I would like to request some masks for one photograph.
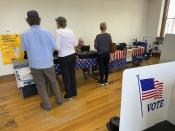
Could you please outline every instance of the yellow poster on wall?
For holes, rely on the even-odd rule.
[[[19,60],[23,60],[24,56],[24,52],[21,49],[21,38],[19,34],[0,34],[0,47],[2,54],[3,63],[6,64],[12,64],[12,60],[14,59]]]

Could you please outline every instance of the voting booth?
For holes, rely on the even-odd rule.
[[[170,63],[166,63],[149,66],[137,68],[129,69],[125,70],[123,74],[122,91],[121,108],[120,119],[120,123],[119,130],[122,131],[142,131],[147,129],[157,124],[165,121],[169,123],[173,126],[175,123],[175,62],[168,62]]]

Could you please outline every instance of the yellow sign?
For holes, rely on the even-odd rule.
[[[13,59],[19,60],[23,60],[24,54],[24,53],[21,49],[21,38],[19,34],[1,34],[0,37],[0,48],[2,53],[3,63],[6,64],[11,64]]]

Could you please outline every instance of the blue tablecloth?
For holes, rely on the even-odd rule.
[[[112,61],[109,65],[109,67],[110,71],[120,68],[126,65],[127,63],[126,58],[121,58],[123,59],[116,59]]]
[[[97,58],[91,58],[87,59],[77,59],[76,62],[75,69],[86,68],[94,67],[97,66]]]
[[[87,59],[77,59],[76,62],[75,69],[81,69],[85,68],[96,67],[98,66],[97,62],[97,58],[91,58]],[[112,61],[109,65],[109,67],[110,71],[120,68],[126,65],[127,63],[126,58],[121,58],[123,59],[116,59]],[[61,74],[61,72],[60,65],[58,64],[55,65],[56,71],[57,74]],[[132,61],[136,60],[134,56]]]
[[[97,66],[97,58],[91,58],[87,59],[77,59],[76,62],[75,69],[80,69],[93,67]],[[56,64],[55,66],[56,70],[56,74],[61,74],[61,69],[59,64]]]

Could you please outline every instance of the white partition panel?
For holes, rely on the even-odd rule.
[[[150,127],[157,123],[161,122],[165,120],[169,120],[169,118],[172,122],[175,122],[175,115],[173,115],[170,119],[169,117],[173,113],[175,114],[175,96],[174,98],[175,93],[173,93],[173,104],[174,105],[170,104],[170,100],[172,95],[172,90],[174,86],[175,74],[175,62],[171,62],[167,63],[154,65],[136,68],[125,70],[123,75],[122,90],[121,110],[120,117],[120,131],[141,131]],[[167,109],[172,109],[171,111],[167,111],[169,110]],[[167,113],[170,112],[170,115]],[[170,108],[169,107],[169,105],[171,105]]]
[[[164,42],[162,49],[160,60],[160,63],[168,62],[175,61],[175,34],[166,34]]]

